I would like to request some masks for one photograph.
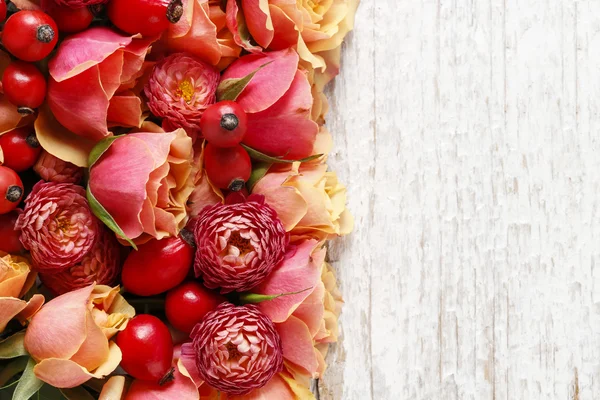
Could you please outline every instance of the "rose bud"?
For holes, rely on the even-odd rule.
[[[212,66],[196,58],[185,53],[175,53],[162,60],[155,65],[151,76],[145,87],[144,92],[148,99],[148,106],[153,114],[168,120],[171,126],[183,127],[191,137],[199,130],[200,118],[207,107],[216,102],[216,90],[220,77],[219,71]]]
[[[243,395],[266,385],[283,367],[283,353],[281,340],[272,321],[253,305],[237,307],[229,303],[224,303],[204,317],[191,333],[192,343],[183,344],[181,351],[181,360],[186,369],[198,372],[201,379],[214,388],[229,395]]]
[[[83,177],[83,168],[78,167],[68,162],[62,160],[45,151],[43,151],[33,168],[36,173],[44,180],[59,183],[80,183]]]
[[[91,251],[86,254],[81,262],[58,273],[53,274],[43,273],[39,275],[45,286],[49,288],[55,295],[60,295],[70,291],[89,286],[92,283],[111,286],[115,284],[121,269],[121,249],[113,233],[108,229],[103,227],[98,235],[98,239]]]
[[[26,207],[17,220],[15,228],[21,230],[20,239],[26,249],[30,251],[36,269],[41,272],[59,272],[69,266],[79,263],[91,249],[95,243],[100,224],[91,211],[83,188],[69,183],[40,182],[34,185],[32,192],[25,201]]]
[[[202,277],[206,286],[211,289],[220,288],[222,293],[247,291],[263,281],[283,258],[289,239],[282,224],[273,208],[266,204],[263,196],[250,196],[245,203],[229,204],[224,205],[220,204],[205,208],[200,214],[194,225],[194,232],[197,249],[194,268],[197,277]]]

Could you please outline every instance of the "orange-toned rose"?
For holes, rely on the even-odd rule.
[[[353,219],[346,207],[346,188],[339,183],[335,172],[328,172],[327,164],[313,163],[295,163],[291,165],[275,165],[269,171],[253,188],[253,193],[264,195],[268,204],[276,210],[287,231],[291,232],[293,240],[300,238],[312,237],[321,240],[329,239],[350,233],[353,227]]]
[[[35,294],[29,302],[20,299],[32,286],[36,278],[36,274],[32,272],[29,262],[26,258],[12,255],[0,251],[0,333],[4,330],[8,322],[15,317],[23,321],[27,319],[37,312],[44,302],[44,296]]]
[[[35,375],[41,380],[59,388],[70,388],[80,385],[93,377],[102,378],[115,370],[121,361],[121,351],[110,339],[118,332],[125,328],[129,320],[135,315],[135,310],[119,295],[119,287],[112,288],[101,285],[91,285],[84,288],[69,292],[50,301],[33,317],[26,331],[24,342],[25,348],[37,363],[34,369]]]

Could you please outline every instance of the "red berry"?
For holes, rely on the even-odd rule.
[[[0,146],[4,155],[4,166],[8,167],[17,172],[22,172],[34,166],[42,150],[34,132],[26,128],[18,128],[0,136]]]
[[[117,335],[116,342],[122,353],[121,367],[130,375],[137,379],[156,382],[160,381],[167,376],[171,368],[173,356],[173,342],[169,331],[166,325],[158,318],[147,314],[140,314],[129,321],[125,329]]]
[[[219,147],[233,147],[240,143],[245,135],[247,130],[247,116],[244,110],[238,103],[231,101],[222,101],[208,107],[204,112],[201,118],[200,127],[202,134],[207,141],[213,145]]]
[[[2,42],[4,46],[13,56],[24,61],[32,62],[41,60],[50,54],[54,48],[58,40],[58,28],[52,17],[41,11],[34,11],[24,10],[16,13],[9,17],[4,26],[2,37]]]
[[[2,1],[0,3],[0,22],[3,22],[6,18],[7,11],[7,7],[6,2]]]
[[[56,23],[60,32],[71,33],[75,33],[80,32],[88,28],[92,21],[94,16],[88,7],[83,7],[74,9],[67,6],[58,4],[53,0],[42,0],[40,3],[42,10],[52,17]]]
[[[217,308],[218,305],[226,301],[226,298],[220,295],[216,292],[208,289],[201,284],[195,281],[188,281],[169,291],[166,297],[165,310],[167,318],[173,327],[185,333],[189,334],[197,323],[199,323],[207,313]]]
[[[0,215],[0,251],[12,254],[16,254],[21,253],[24,249],[19,239],[20,231],[14,229],[16,221],[19,215],[17,211],[12,211],[8,213]]]
[[[171,237],[160,240],[152,240],[138,247],[138,251],[131,252],[125,262],[122,272],[122,283],[126,290],[134,294],[142,296],[152,296],[166,291],[180,284],[186,277],[193,263],[195,251],[191,245],[180,237]]]
[[[19,108],[19,112],[23,114],[32,114],[36,108],[42,105],[46,95],[47,89],[47,84],[44,75],[38,70],[34,64],[21,61],[14,61],[7,66],[2,77],[2,81],[4,93],[8,100]]]
[[[24,187],[21,180],[17,173],[11,169],[5,166],[0,166],[0,214],[4,214],[13,210],[17,207],[23,196]]]
[[[250,178],[252,167],[250,158],[246,150],[240,145],[228,148],[220,148],[207,142],[204,152],[204,159],[206,172],[210,181],[215,185],[222,189],[229,189],[235,191],[243,189],[245,182]]]
[[[110,21],[120,29],[130,34],[135,34],[139,33],[145,36],[153,36],[158,35],[168,29],[171,23],[177,23],[183,15],[183,7],[182,0],[112,0],[108,5],[108,14]]]

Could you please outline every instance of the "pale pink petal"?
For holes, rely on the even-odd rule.
[[[155,382],[142,381],[138,380],[133,381],[124,400],[195,400],[199,399],[199,394],[195,384],[190,378],[182,374],[176,367],[173,381],[162,386]]]
[[[108,341],[102,330],[95,322],[90,312],[88,312],[86,318],[86,336],[85,340],[77,352],[70,359],[90,371],[91,371],[97,368],[108,358],[109,352],[109,348]]]
[[[312,376],[317,372],[318,366],[318,361],[315,354],[312,336],[306,324],[298,318],[291,316],[286,322],[276,324],[276,328],[281,338],[283,350],[284,359],[302,368]]]
[[[323,320],[324,312],[324,304],[325,288],[322,282],[319,282],[313,291],[295,311],[293,315],[304,322],[307,326],[313,338],[316,335],[320,328]]]

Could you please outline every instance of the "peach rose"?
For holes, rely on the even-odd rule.
[[[293,240],[304,237],[312,237],[322,241],[350,233],[353,228],[353,219],[346,207],[346,188],[339,183],[335,172],[328,172],[327,164],[313,163],[274,165],[264,177],[256,183],[251,192],[264,195],[268,204],[276,210],[287,231],[291,232]]]
[[[121,361],[121,351],[111,339],[118,332],[125,328],[129,320],[135,315],[135,310],[119,295],[119,287],[111,288],[107,286],[93,284],[84,288],[69,292],[50,301],[32,318],[25,335],[24,346],[35,361],[34,373],[42,381],[59,388],[70,388],[78,386],[92,378],[102,378],[115,370]]]
[[[26,258],[8,254],[4,252],[0,251],[0,333],[4,330],[8,322],[15,317],[23,322],[37,312],[44,302],[44,296],[37,294],[28,302],[20,299],[31,287],[34,283],[36,278],[36,274],[32,272],[29,262]]]

